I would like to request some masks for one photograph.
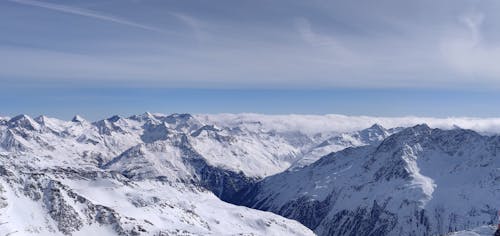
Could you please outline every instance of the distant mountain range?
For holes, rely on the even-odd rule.
[[[77,115],[69,122],[43,116],[35,118],[24,115],[0,119],[0,234],[27,235],[240,235],[441,235],[456,231],[469,230],[495,223],[500,197],[500,137],[458,128],[444,130],[431,128],[426,125],[385,128],[378,124],[368,124],[361,128],[324,125],[323,130],[316,124],[301,124],[308,121],[303,117],[289,116],[295,123],[289,121],[275,124],[267,118],[250,115],[243,117],[178,114],[166,115],[146,113],[125,118],[118,115],[92,123]]]

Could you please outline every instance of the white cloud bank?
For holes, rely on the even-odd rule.
[[[353,131],[367,128],[376,123],[381,125],[386,128],[403,127],[408,127],[424,123],[433,128],[452,129],[457,127],[474,130],[481,133],[492,134],[500,134],[500,118],[484,118],[458,117],[442,118],[409,116],[403,117],[384,117],[362,116],[350,116],[333,114],[325,115],[273,115],[251,114],[205,114],[195,116],[206,123],[213,123],[222,127],[227,126],[236,126],[244,123],[250,125],[260,123],[259,125],[255,125],[255,127],[261,127],[267,130],[288,131],[300,131],[310,133],[316,133],[321,131],[342,132]]]

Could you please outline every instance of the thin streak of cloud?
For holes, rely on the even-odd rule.
[[[114,16],[86,9],[74,7],[58,4],[50,3],[34,0],[7,0],[9,1],[25,5],[43,8],[60,12],[77,15],[92,18],[124,25],[142,29],[159,33],[172,33],[162,29],[155,27],[134,22],[129,20]]]
[[[189,15],[182,13],[175,12],[171,12],[170,14],[187,26],[193,31],[195,37],[199,40],[203,40],[206,36],[205,32],[203,32],[201,22],[195,18]]]
[[[296,29],[302,40],[311,46],[315,48],[319,48],[321,52],[325,51],[327,55],[326,59],[327,63],[332,64],[343,66],[357,66],[366,65],[367,61],[361,57],[353,50],[347,46],[335,37],[334,36],[316,32],[313,28],[309,20],[305,18],[298,18],[295,25]]]
[[[312,46],[327,47],[333,48],[337,50],[342,49],[343,51],[343,48],[336,39],[330,36],[319,34],[314,31],[313,31],[312,27],[310,23],[307,19],[303,18],[299,18],[296,22],[296,25],[298,32],[303,40],[312,45]]]

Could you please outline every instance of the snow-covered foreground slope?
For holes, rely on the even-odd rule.
[[[419,125],[404,130],[387,138],[379,144],[347,149],[328,155],[309,166],[269,177],[249,189],[240,196],[240,203],[254,208],[271,211],[292,219],[296,219],[315,231],[319,235],[442,235],[449,232],[469,229],[483,225],[496,223],[496,214],[500,206],[500,136],[483,136],[473,131],[460,129],[448,130],[432,129],[425,125]]]
[[[494,226],[482,226],[471,230],[467,230],[451,233],[450,232],[449,236],[493,236],[497,228]]]
[[[52,169],[36,170],[4,165],[1,168],[0,191],[0,235],[55,235],[224,235],[252,234],[257,235],[314,235],[311,231],[297,222],[269,213],[229,204],[220,200],[210,192],[203,189],[188,185],[157,180],[132,181],[118,174],[98,170],[68,169]]]

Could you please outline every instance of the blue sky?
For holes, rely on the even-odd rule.
[[[245,112],[272,114],[333,114],[384,116],[400,116],[407,115],[445,117],[455,116],[484,117],[499,117],[500,113],[495,105],[500,99],[500,94],[496,91],[480,91],[413,89],[338,89],[316,90],[289,89],[285,90],[267,89],[202,89],[138,88],[71,88],[64,87],[47,89],[1,90],[0,107],[6,111],[5,115],[12,115],[24,113],[34,116],[42,114],[65,119],[69,119],[76,114],[83,114],[87,119],[95,120],[111,116],[115,114],[127,115],[138,114],[146,111],[164,113],[247,113]]]
[[[343,114],[392,116],[409,115],[444,116],[498,116],[500,77],[500,32],[499,2],[474,0],[414,1],[383,0],[379,1],[340,0],[278,1],[269,0],[239,1],[110,0],[104,1],[6,0],[0,2],[0,115],[12,115],[17,113],[42,114],[65,118],[77,113],[95,119],[116,113],[125,115],[147,111],[168,113],[173,112],[211,113],[228,112]]]

